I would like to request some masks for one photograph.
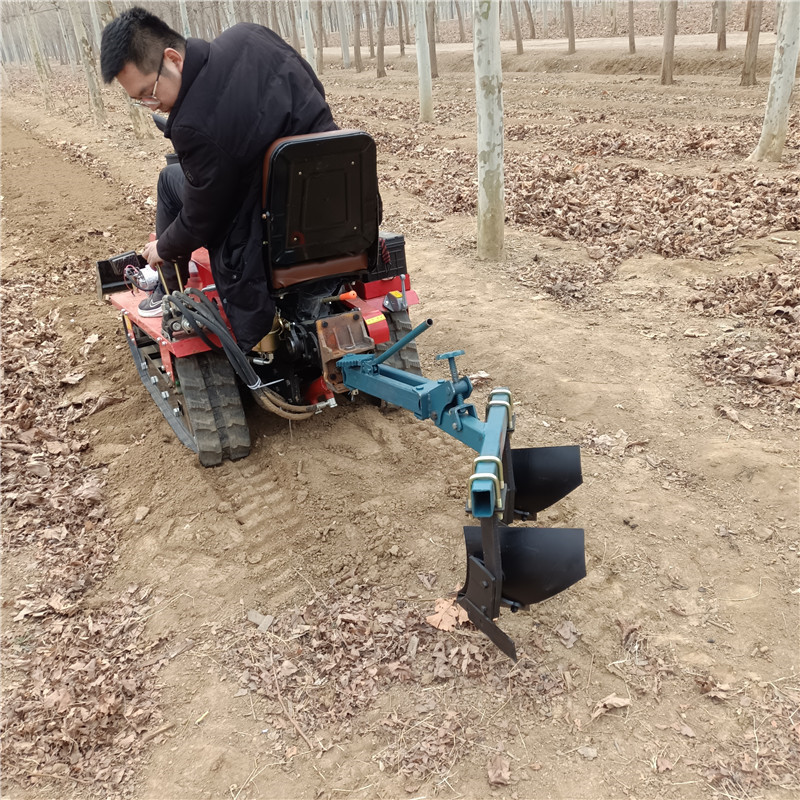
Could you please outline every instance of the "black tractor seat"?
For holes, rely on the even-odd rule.
[[[278,139],[271,145],[263,161],[262,214],[264,222],[264,259],[272,291],[279,295],[294,286],[327,278],[365,274],[378,249],[379,209],[376,150],[375,142],[369,134],[355,130],[337,130]]]

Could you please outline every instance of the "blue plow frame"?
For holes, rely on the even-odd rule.
[[[467,377],[458,377],[454,359],[464,351],[441,354],[436,360],[448,359],[452,380],[432,380],[385,365],[386,361],[433,324],[429,318],[381,354],[355,354],[345,356],[336,363],[348,389],[360,391],[406,409],[422,420],[427,419],[477,453],[469,481],[467,509],[480,524],[480,528],[464,528],[467,545],[467,579],[457,598],[472,622],[512,659],[517,659],[514,642],[495,624],[502,603],[514,611],[555,594],[585,576],[583,530],[501,527],[498,522],[511,523],[516,517],[529,518],[581,484],[579,448],[573,447],[527,448],[512,451],[510,441],[514,426],[512,394],[506,387],[492,390],[483,422],[479,419],[474,406],[466,401],[474,388]],[[504,572],[510,572],[511,597],[503,589]],[[515,495],[520,494],[521,502],[515,510]],[[503,559],[523,563],[507,564],[504,571]],[[520,474],[515,482],[515,467]]]

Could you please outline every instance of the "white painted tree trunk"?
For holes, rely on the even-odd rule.
[[[186,4],[186,0],[179,0],[179,8],[181,23],[183,29],[182,33],[186,39],[192,35],[189,20],[187,8]]]
[[[415,17],[415,38],[417,62],[420,106],[420,122],[434,122],[432,91],[432,84],[430,58],[428,42],[426,18],[426,5],[425,0],[412,0]]]
[[[305,56],[308,63],[316,71],[316,62],[314,46],[314,39],[312,30],[310,0],[301,0],[300,5],[302,26],[305,49]]]
[[[346,3],[341,0],[335,4],[337,12],[341,45],[343,68],[348,69],[351,65],[349,49],[348,22],[349,10]]]
[[[504,203],[502,67],[501,62],[499,4],[491,0],[477,0],[474,4],[474,61],[476,88],[478,173],[477,224],[477,253],[479,258],[497,261],[503,257],[505,212]]]
[[[752,161],[780,161],[787,133],[791,97],[800,47],[800,3],[795,0],[787,0],[780,5],[782,9],[778,25],[776,42],[764,121],[761,136],[758,144],[747,160]]]
[[[224,26],[226,29],[232,27],[236,24],[236,19],[235,10],[233,4],[233,0],[225,0],[223,7],[225,24]]]
[[[67,7],[72,24],[79,52],[86,76],[90,107],[95,120],[100,123],[106,122],[106,112],[102,98],[91,47],[86,29],[80,14],[80,10],[76,3],[67,1]]]

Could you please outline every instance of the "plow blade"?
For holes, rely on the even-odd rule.
[[[467,611],[470,619],[499,649],[516,661],[516,649],[514,643],[493,621],[499,614],[499,604],[509,605],[513,611],[547,599],[568,588],[586,576],[584,549],[584,531],[580,529],[563,529],[493,526],[495,547],[499,544],[500,568],[494,571],[488,569],[484,554],[484,542],[487,532],[485,523],[481,526],[465,526],[464,531],[467,554],[467,574],[465,584],[458,597],[460,603]]]
[[[578,446],[555,446],[551,447],[511,448],[512,473],[515,486],[514,510],[525,515],[536,514],[562,499],[582,484],[580,450]]]

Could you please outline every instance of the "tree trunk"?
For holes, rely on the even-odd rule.
[[[541,26],[542,38],[546,39],[549,38],[549,19],[548,0],[538,0],[542,10],[542,22]]]
[[[186,3],[186,0],[179,0],[179,8],[181,23],[183,30],[183,35],[186,39],[192,35],[191,31]]]
[[[498,261],[503,258],[504,232],[503,109],[499,6],[491,0],[481,0],[474,5],[474,60],[477,113],[478,190],[477,205],[477,254],[480,259]]]
[[[408,7],[405,0],[403,0],[403,13],[406,35],[405,40],[409,45],[411,42],[411,23],[408,10]],[[417,0],[410,0],[413,4]]]
[[[374,42],[372,20],[369,7],[369,0],[365,0],[363,7],[366,27],[367,31],[369,52],[371,58],[375,58],[375,47]]]
[[[674,45],[677,26],[677,0],[666,0],[665,5],[665,20],[661,77],[661,85],[672,85],[674,82],[673,76],[674,60]]]
[[[752,4],[753,0],[747,0],[745,5],[744,20],[744,26],[743,30],[746,32],[749,32],[749,24],[750,18],[752,11]]]
[[[286,9],[287,18],[289,26],[291,39],[291,43],[295,50],[299,53],[301,52],[301,46],[297,26],[295,5],[293,0],[287,0],[285,5]]]
[[[313,69],[316,63],[314,43],[314,39],[312,30],[310,0],[300,0],[301,27],[303,32],[303,37],[305,48],[305,59]]]
[[[355,67],[356,72],[360,73],[363,69],[361,54],[361,4],[360,0],[353,0],[353,10],[354,32],[353,50]]]
[[[313,6],[314,22],[314,26],[316,30],[316,74],[321,75],[324,69],[324,44],[325,36],[322,0],[314,0]]]
[[[432,80],[426,20],[426,5],[425,0],[411,0],[415,15],[415,38],[417,62],[420,106],[420,122],[434,122],[432,91]]]
[[[397,5],[397,23],[399,42],[399,49],[401,57],[405,56],[405,42],[403,32],[403,20],[405,12],[402,3],[398,0]]]
[[[780,161],[787,133],[791,97],[800,47],[800,3],[789,1],[781,3],[781,8],[766,107],[765,116],[760,139],[755,149],[748,157],[747,161]]]
[[[628,0],[628,30],[629,52],[631,54],[635,54],[636,50],[634,27],[634,0]]]
[[[75,36],[86,76],[90,107],[96,123],[105,123],[107,118],[101,94],[99,82],[97,77],[94,56],[89,41],[88,34],[80,14],[80,10],[75,2],[68,2],[67,6],[72,23]]]
[[[459,42],[464,43],[466,40],[465,29],[464,27],[463,16],[459,0],[455,0],[457,1],[454,3],[458,21],[459,29]]]
[[[236,19],[235,10],[233,4],[233,0],[226,0],[223,4],[223,17],[224,21],[223,28],[227,29],[234,26],[236,23]]]
[[[518,55],[522,55],[524,51],[523,46],[523,41],[519,16],[516,0],[510,0],[510,4],[516,43],[516,52]]]
[[[336,5],[339,27],[343,67],[348,70],[351,64],[349,50],[349,38],[348,33],[347,10],[345,2],[337,2]]]
[[[563,0],[563,7],[568,43],[568,49],[567,54],[570,55],[576,53],[575,42],[575,32],[572,0]]]
[[[377,77],[382,78],[386,77],[386,72],[384,60],[385,34],[385,26],[388,0],[379,0],[377,11]]]
[[[428,0],[425,6],[427,36],[431,74],[431,78],[439,78],[436,54],[435,28],[435,2]]]
[[[90,0],[89,4],[90,16],[92,24],[93,38],[91,42],[91,47],[95,64],[99,64],[99,57],[101,38],[101,26],[96,4],[95,0]]]
[[[525,9],[528,21],[531,40],[536,38],[534,18],[531,8],[531,0],[523,0],[523,4]]]
[[[63,39],[67,50],[71,73],[75,78],[76,72],[76,68],[79,61],[79,57],[74,46],[74,40],[72,36],[68,35],[64,21],[64,15],[62,7],[56,4],[56,10]]]
[[[746,43],[743,68],[740,82],[740,86],[752,86],[757,84],[756,77],[758,46],[763,5],[763,0],[755,0],[748,4],[749,16],[746,22],[748,33]]]
[[[22,14],[29,48],[39,80],[45,104],[45,108],[49,111],[53,109],[53,102],[48,73],[45,67],[44,58],[39,46],[33,27],[36,23],[32,10],[32,4],[29,2],[27,6],[28,13]]]
[[[721,52],[726,50],[726,36],[727,14],[727,5],[726,0],[718,0],[717,7],[717,51]]]

